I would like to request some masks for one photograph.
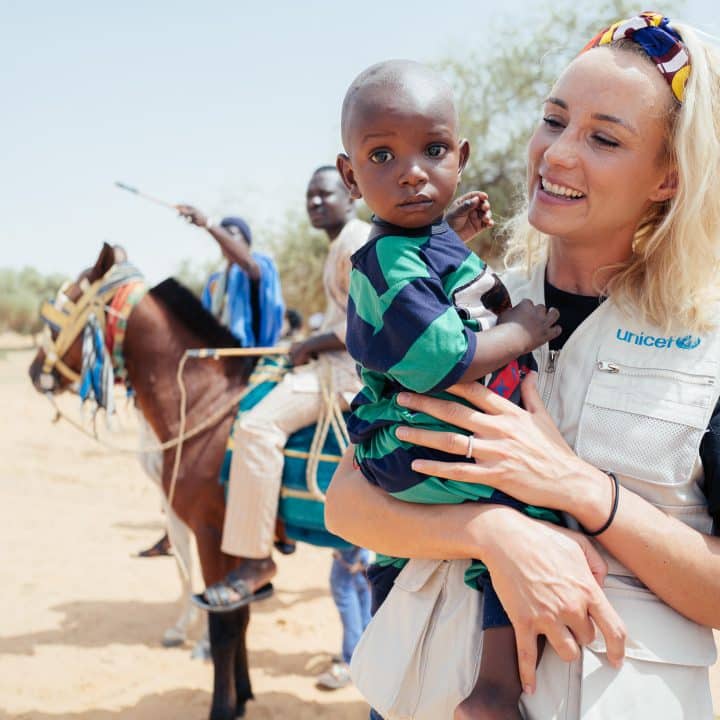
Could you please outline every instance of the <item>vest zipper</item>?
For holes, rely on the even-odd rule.
[[[547,362],[539,378],[540,382],[539,391],[544,404],[547,406],[551,397],[554,385],[556,369],[556,364],[560,351],[558,350],[549,350]]]
[[[556,350],[549,350],[549,359],[548,364],[546,368],[547,373],[555,373],[555,363],[560,351]]]
[[[636,368],[611,361],[598,361],[596,366],[599,371],[614,374],[621,374],[637,377],[656,377],[674,379],[693,384],[715,386],[715,378],[709,376],[705,376],[674,370],[669,370],[658,368]]]

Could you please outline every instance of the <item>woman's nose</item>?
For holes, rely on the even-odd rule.
[[[563,134],[556,138],[545,150],[544,155],[546,162],[550,165],[565,167],[572,167],[576,165],[577,161],[577,148],[575,140]]]

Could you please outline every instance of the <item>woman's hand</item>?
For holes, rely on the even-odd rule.
[[[534,688],[538,635],[545,635],[560,657],[569,661],[578,655],[578,645],[589,642],[595,637],[590,619],[605,636],[609,660],[618,664],[623,658],[625,633],[621,620],[600,589],[608,567],[588,539],[577,533],[532,519],[509,507],[482,503],[464,503],[457,505],[423,505],[398,501],[369,483],[352,464],[352,445],[343,457],[327,492],[325,518],[328,529],[355,544],[399,557],[446,558],[481,558],[489,568],[495,588],[515,628],[520,670],[524,686]]]
[[[448,390],[471,403],[477,410],[458,403],[402,392],[397,401],[405,407],[428,414],[473,433],[472,439],[461,433],[432,431],[402,426],[396,431],[399,439],[465,457],[470,443],[474,463],[419,460],[413,461],[412,468],[421,473],[459,481],[489,485],[525,503],[569,512],[587,527],[601,526],[612,503],[612,487],[603,473],[579,459],[565,442],[543,405],[536,388],[534,372],[524,380],[521,390],[525,409],[520,408],[478,383],[455,385]]]
[[[448,208],[445,217],[449,225],[460,237],[466,243],[472,239],[486,228],[492,227],[494,223],[487,194],[480,191],[471,191],[456,199]]]
[[[520,678],[525,692],[532,693],[535,688],[538,636],[544,635],[561,659],[569,662],[579,657],[580,647],[594,640],[596,626],[605,638],[609,662],[617,668],[622,664],[626,635],[624,624],[600,588],[608,568],[587,538],[576,532],[530,519],[509,508],[497,507],[485,517],[498,539],[484,550],[482,559],[487,565],[496,591],[515,630]]]

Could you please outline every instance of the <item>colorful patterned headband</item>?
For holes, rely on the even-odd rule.
[[[670,27],[669,19],[661,14],[653,12],[643,12],[638,15],[615,23],[595,36],[584,48],[583,52],[595,47],[610,44],[615,41],[625,38],[637,43],[654,62],[670,86],[674,96],[679,103],[683,103],[686,83],[689,76],[691,66],[689,53],[678,32]]]

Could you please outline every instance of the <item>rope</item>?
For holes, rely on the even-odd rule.
[[[211,348],[186,350],[181,359],[177,369],[176,378],[180,393],[180,408],[178,434],[168,497],[168,504],[172,508],[184,442],[190,435],[185,435],[187,395],[183,377],[183,373],[186,362],[190,358],[200,359],[245,356],[282,355],[287,354],[287,348],[277,347],[250,347],[246,348],[235,348],[215,349]],[[253,387],[248,383],[234,404],[238,404]]]
[[[179,432],[176,437],[165,442],[148,447],[140,448],[135,447],[131,448],[110,443],[100,438],[96,431],[92,433],[59,408],[52,393],[48,391],[45,396],[52,406],[56,414],[52,422],[58,422],[61,418],[88,437],[95,440],[101,445],[119,454],[149,454],[171,449],[194,437],[223,418],[228,411],[242,400],[251,388],[245,387],[242,391],[204,421],[186,433]],[[225,349],[192,349],[186,350],[179,364],[176,379],[179,387],[181,399],[180,406],[181,426],[184,430],[186,394],[182,373],[187,358],[205,358],[216,357],[209,353],[217,353],[218,357],[232,355],[245,356],[278,354],[287,354],[287,348],[229,348]]]
[[[110,443],[99,437],[94,422],[92,433],[61,410],[50,392],[44,394],[57,413],[53,422],[63,419],[78,430],[113,452],[133,455],[155,453],[174,448],[175,452],[167,501],[172,509],[184,442],[196,436],[222,419],[230,409],[238,405],[254,386],[248,385],[205,420],[186,432],[187,393],[183,376],[187,359],[205,359],[235,356],[279,355],[287,353],[287,348],[233,348],[217,349],[186,349],[178,365],[176,379],[180,394],[178,434],[175,438],[148,448],[128,448]],[[308,455],[306,470],[306,481],[309,494],[319,500],[324,501],[325,495],[319,488],[317,480],[318,465],[323,456],[322,451],[331,426],[342,454],[350,443],[341,408],[334,387],[332,368],[320,358],[319,362],[320,370],[318,379],[322,396],[323,408],[317,423]]]
[[[318,380],[322,396],[323,409],[318,419],[308,455],[306,467],[306,482],[308,490],[311,496],[324,502],[325,495],[319,488],[317,477],[318,468],[324,445],[331,426],[342,455],[349,444],[349,438],[342,413],[334,387],[334,378],[331,366],[321,357],[318,362],[320,369]]]
[[[60,409],[51,393],[44,393],[56,413],[53,423],[62,419],[88,437],[94,440],[104,447],[118,454],[129,454],[134,455],[160,452],[175,447],[179,444],[194,437],[223,418],[230,409],[241,401],[249,389],[244,387],[242,392],[233,398],[204,421],[187,432],[184,437],[178,436],[165,442],[148,447],[141,448],[123,446],[107,442],[95,432],[91,432]]]

